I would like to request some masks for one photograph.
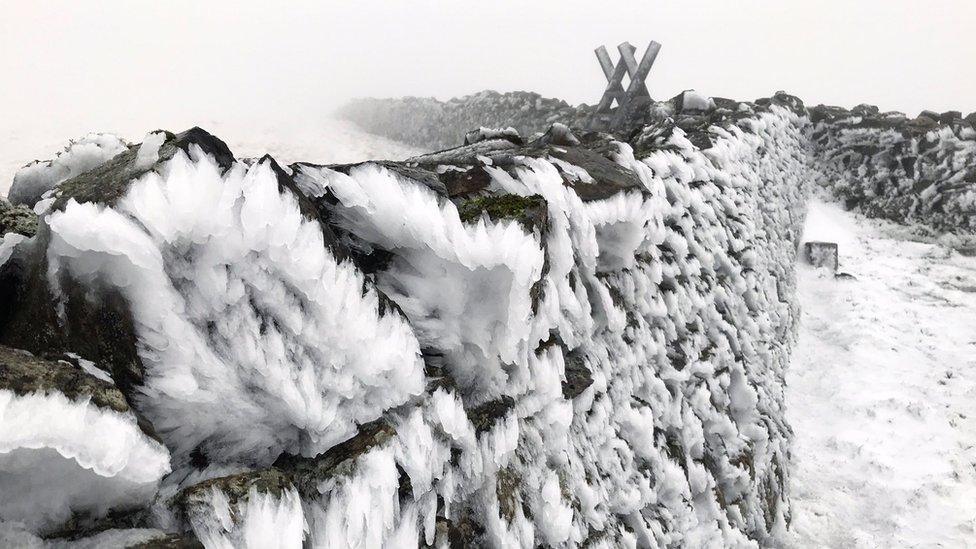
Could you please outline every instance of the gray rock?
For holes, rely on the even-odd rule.
[[[517,145],[521,145],[524,143],[517,130],[511,127],[500,129],[494,129],[483,127],[467,132],[464,138],[464,145],[468,145],[488,140],[499,139],[503,139],[511,142]]]
[[[962,113],[959,111],[947,111],[940,114],[939,121],[944,124],[951,124],[951,123],[962,119]]]
[[[873,105],[865,104],[860,104],[851,109],[850,113],[859,116],[871,116],[878,115],[880,111],[878,107]]]
[[[169,160],[180,150],[189,153],[192,146],[198,146],[204,152],[213,156],[223,169],[229,168],[234,162],[233,154],[223,141],[197,126],[179,134],[166,133],[166,139],[160,147],[157,161],[148,165],[137,162],[138,145],[130,146],[128,151],[122,153],[105,163],[87,172],[61,183],[56,193],[55,209],[61,209],[71,198],[80,203],[91,202],[112,205],[127,192],[131,182],[145,173],[154,170],[161,164]]]
[[[531,146],[544,146],[548,145],[559,146],[578,146],[580,141],[569,127],[561,123],[553,123],[541,137],[533,142]]]
[[[565,363],[565,374],[566,378],[562,384],[562,389],[564,397],[568,400],[572,400],[584,392],[593,383],[592,372],[586,365],[583,359],[576,354],[571,353],[566,356]]]
[[[831,242],[825,242],[813,241],[804,243],[804,257],[809,264],[815,267],[825,267],[829,269],[833,272],[837,270],[838,264],[838,244]]]
[[[80,368],[62,360],[51,360],[38,357],[28,352],[0,345],[0,388],[9,390],[18,395],[60,393],[72,400],[87,399],[96,406],[124,413],[130,410],[127,400],[120,390],[114,385],[90,375]]]
[[[938,115],[934,113],[929,114],[935,114],[935,117],[929,116],[924,113],[907,123],[912,128],[920,130],[926,130],[938,127]]]

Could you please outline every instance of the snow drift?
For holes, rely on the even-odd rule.
[[[181,134],[155,133],[83,174],[59,183],[37,206],[37,234],[3,241],[6,258],[0,268],[0,341],[37,353],[70,352],[94,363],[112,379],[139,421],[164,443],[171,469],[124,527],[150,528],[199,539],[208,546],[403,546],[424,545],[775,546],[789,523],[788,470],[790,431],[783,418],[783,376],[797,329],[793,269],[806,196],[813,182],[802,103],[784,94],[767,101],[684,114],[620,140],[605,134],[574,134],[562,125],[529,142],[514,132],[473,132],[463,147],[400,161],[328,166],[234,159],[222,141],[197,128]],[[41,527],[26,525],[41,535],[70,523],[70,512]],[[0,504],[0,521],[21,520]]]

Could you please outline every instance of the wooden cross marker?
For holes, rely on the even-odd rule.
[[[621,127],[636,107],[649,103],[651,99],[646,86],[645,81],[661,47],[659,43],[651,41],[638,65],[634,55],[636,48],[628,42],[621,43],[617,48],[620,54],[620,61],[614,66],[605,47],[601,46],[594,51],[608,81],[608,85],[598,106],[594,122],[594,129],[611,130]],[[627,89],[623,88],[623,79],[625,75],[630,77]],[[612,109],[615,100],[617,104],[616,112]]]

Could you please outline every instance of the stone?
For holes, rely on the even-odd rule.
[[[503,139],[517,145],[522,145],[524,142],[517,130],[511,127],[500,129],[494,129],[483,127],[467,132],[464,137],[463,145],[468,145],[488,140]]]
[[[204,545],[191,534],[169,534],[145,542],[130,546],[126,549],[204,549]]]
[[[548,129],[540,138],[532,143],[533,146],[543,146],[547,145],[560,146],[577,146],[581,143],[569,127],[560,123],[554,123]]]
[[[707,112],[715,109],[716,105],[715,101],[693,90],[685,90],[670,100],[675,113],[688,112]]]
[[[940,114],[939,121],[944,124],[950,124],[955,121],[962,119],[962,113],[959,111],[947,111]]]
[[[495,424],[506,416],[515,407],[515,402],[513,398],[508,396],[503,396],[500,398],[480,405],[467,411],[468,418],[473,424],[478,435],[490,430]]]
[[[387,442],[395,436],[396,432],[394,425],[386,417],[359,426],[358,433],[349,439],[331,448],[324,453],[311,458],[302,456],[284,454],[278,458],[270,469],[274,469],[278,473],[267,473],[271,475],[282,474],[286,480],[291,481],[303,497],[318,497],[320,484],[329,478],[350,473],[359,457],[375,447]]]
[[[129,412],[129,405],[124,395],[112,383],[99,379],[64,360],[51,360],[35,356],[29,352],[0,345],[0,389],[9,390],[18,395],[60,393],[71,400],[87,399],[96,406],[122,413]]]
[[[488,195],[475,198],[463,202],[458,205],[458,211],[461,221],[474,224],[484,213],[493,221],[505,219],[517,220],[525,229],[530,231],[537,227],[542,231],[546,227],[548,219],[548,205],[540,195],[525,197],[513,194],[502,194],[500,195]]]
[[[825,267],[829,269],[833,272],[837,270],[838,264],[838,244],[831,242],[812,241],[804,243],[804,256],[808,264],[817,267]]]
[[[0,236],[9,233],[15,233],[23,235],[27,237],[33,237],[37,231],[37,216],[29,207],[22,205],[13,206],[7,199],[0,197]]]
[[[809,109],[810,120],[815,124],[824,121],[832,121],[849,116],[851,113],[842,107],[825,105],[821,104],[813,107]]]
[[[180,503],[184,512],[188,515],[192,515],[197,507],[205,509],[211,505],[210,498],[210,490],[216,490],[225,494],[232,506],[247,498],[252,489],[257,493],[268,494],[280,499],[284,492],[295,488],[289,475],[276,468],[272,467],[212,479],[190,486],[180,494]]]
[[[148,164],[137,161],[137,155],[140,145],[135,145],[100,166],[61,183],[58,187],[54,209],[61,209],[71,198],[80,203],[89,202],[112,205],[126,193],[132,181],[170,159],[180,150],[188,154],[193,146],[197,146],[205,153],[213,156],[221,168],[227,169],[234,163],[234,157],[226,143],[199,127],[195,127],[178,134],[164,132],[166,137],[158,152],[158,161]]]
[[[583,201],[599,200],[610,197],[620,192],[644,189],[637,175],[632,171],[621,166],[594,150],[582,146],[580,147],[568,147],[564,149],[555,148],[550,151],[551,156],[583,169],[594,179],[593,183],[570,181],[564,181],[567,185],[572,187]]]
[[[859,116],[871,116],[878,115],[880,111],[878,107],[873,105],[865,104],[860,104],[851,109],[851,114]]]
[[[571,400],[583,393],[593,382],[592,373],[581,357],[571,352],[565,359],[565,375],[566,379],[562,382],[562,390],[564,398]]]
[[[934,128],[938,126],[938,114],[934,118],[923,113],[916,118],[908,122],[908,125],[913,128],[925,130]]]

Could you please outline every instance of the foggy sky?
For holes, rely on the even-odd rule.
[[[114,126],[179,129],[202,120],[232,120],[239,124],[271,120],[312,124],[346,97],[420,95],[446,98],[486,89],[535,91],[575,103],[597,101],[605,83],[592,49],[605,43],[615,58],[617,43],[627,39],[642,49],[651,38],[664,44],[648,82],[652,96],[661,100],[692,87],[709,95],[751,100],[783,89],[811,103],[852,105],[867,102],[913,114],[922,109],[976,111],[976,0],[738,1],[723,0],[630,2],[608,1],[410,1],[287,2],[143,1],[47,2],[0,0],[0,132],[39,126],[108,129]]]

